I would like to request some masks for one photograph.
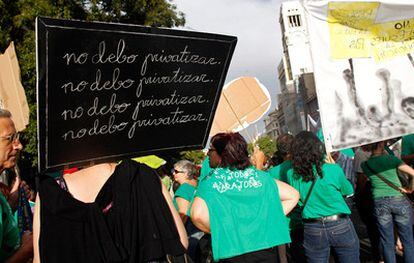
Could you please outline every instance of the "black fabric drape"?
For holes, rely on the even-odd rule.
[[[145,262],[164,258],[166,254],[173,255],[180,255],[186,252],[182,245],[171,213],[162,193],[160,179],[154,170],[145,165],[129,160],[124,160],[116,169],[104,185],[93,203],[84,203],[75,199],[67,192],[60,188],[53,178],[42,181],[39,191],[41,202],[41,227],[39,244],[41,263],[61,262]],[[102,211],[112,201],[112,208],[106,214]]]

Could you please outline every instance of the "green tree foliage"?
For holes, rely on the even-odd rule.
[[[125,23],[129,23],[160,27],[171,27],[184,25],[185,21],[183,13],[177,11],[176,6],[165,0],[110,0],[98,1],[90,1],[90,18],[94,20],[108,21]]]
[[[253,153],[253,148],[255,144],[256,145],[259,146],[260,150],[262,150],[265,155],[267,158],[271,158],[274,153],[276,150],[276,144],[271,138],[271,137],[265,135],[265,136],[260,137],[255,143],[254,145],[251,143],[248,146],[249,153]]]
[[[89,1],[81,0],[0,0],[0,52],[4,52],[12,40],[14,41],[21,69],[22,83],[25,89],[30,111],[30,123],[22,136],[22,141],[25,147],[22,154],[22,161],[23,167],[37,167],[36,118],[36,90],[35,41],[35,18],[38,16],[45,16],[55,18],[61,18],[85,20],[90,21],[101,21],[118,22],[151,26],[164,27],[180,26],[185,24],[185,18],[182,12],[177,11],[176,6],[169,0],[93,0]]]
[[[191,151],[184,151],[180,153],[182,159],[185,159],[191,161],[195,164],[201,164],[204,159],[206,158],[206,154],[201,150],[195,150]]]

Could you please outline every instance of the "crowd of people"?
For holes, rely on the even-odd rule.
[[[0,204],[0,262],[228,262],[360,262],[360,241],[350,216],[355,210],[366,225],[374,262],[396,262],[396,251],[401,253],[403,262],[414,262],[413,209],[410,194],[413,188],[414,135],[403,136],[401,152],[390,149],[397,140],[383,141],[331,154],[326,153],[322,137],[311,132],[303,131],[294,136],[290,134],[279,135],[276,142],[277,152],[269,161],[258,147],[249,155],[247,141],[238,133],[229,132],[219,133],[211,138],[206,158],[199,166],[188,160],[177,160],[169,174],[165,169],[154,169],[143,163],[131,160],[103,163],[77,169],[51,177],[45,176],[38,186],[32,232],[26,228],[22,229],[24,219],[19,211],[16,221],[15,211],[23,204],[15,198],[32,199],[33,193],[18,175],[10,186],[1,185]],[[23,148],[8,110],[0,110],[0,171],[15,169],[19,151]]]

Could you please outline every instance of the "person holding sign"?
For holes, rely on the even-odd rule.
[[[299,197],[297,191],[287,184],[273,179],[265,172],[258,170],[251,165],[248,154],[246,140],[238,133],[219,133],[212,137],[209,152],[209,171],[202,171],[206,176],[200,181],[191,210],[191,219],[198,228],[207,233],[211,233],[213,255],[214,261],[225,262],[279,262],[276,246],[290,242],[288,224],[285,216],[295,207]]]
[[[370,180],[372,187],[372,193],[374,201],[374,215],[377,220],[377,224],[380,234],[380,245],[383,251],[385,262],[396,262],[394,238],[394,225],[395,225],[403,246],[404,262],[413,262],[414,258],[413,221],[413,215],[412,204],[405,194],[409,191],[403,189],[397,173],[399,171],[403,172],[413,178],[414,176],[414,169],[395,156],[386,154],[384,147],[386,142],[382,141],[367,146],[371,151],[371,157],[360,165],[364,173]],[[411,179],[412,184],[414,180]]]
[[[292,158],[293,169],[289,170],[287,176],[287,182],[300,192],[300,205],[302,209],[302,215],[304,226],[304,245],[306,258],[308,263],[319,262],[328,262],[331,247],[334,250],[338,258],[341,263],[347,262],[352,263],[359,262],[359,240],[349,216],[351,212],[344,199],[344,196],[352,195],[354,190],[351,184],[346,178],[344,172],[338,164],[324,163],[324,157],[325,153],[323,145],[316,135],[311,132],[303,131],[296,135],[292,147]]]
[[[37,198],[34,224],[35,248],[34,262],[51,263],[59,262],[63,263],[102,262],[166,262],[167,258],[183,257],[188,243],[184,227],[167,190],[154,170],[147,166],[131,160],[124,160],[120,164],[106,163],[91,166],[81,170],[55,178],[49,178],[42,181],[39,188],[39,194]]]

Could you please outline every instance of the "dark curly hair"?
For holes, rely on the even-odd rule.
[[[243,137],[238,133],[228,132],[226,133],[219,133],[213,136],[210,144],[213,146],[217,153],[221,158],[221,163],[220,167],[225,167],[233,169],[243,170],[251,165],[248,154],[247,143]]]
[[[305,182],[311,181],[316,178],[316,175],[322,176],[322,168],[324,152],[324,147],[322,143],[315,134],[311,132],[303,131],[296,135],[292,146],[293,164],[294,171],[297,176],[301,176]],[[313,173],[316,168],[316,174]]]
[[[284,161],[283,157],[280,153],[279,151],[276,151],[272,156],[268,162],[268,164],[272,167],[279,165]]]

